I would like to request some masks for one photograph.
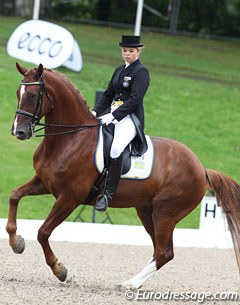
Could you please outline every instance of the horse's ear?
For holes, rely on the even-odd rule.
[[[40,78],[43,73],[44,68],[42,64],[39,64],[39,65],[36,72],[38,78]]]
[[[27,69],[23,67],[21,67],[18,63],[17,61],[16,63],[16,67],[19,72],[23,75],[25,75],[25,74],[27,71]]]

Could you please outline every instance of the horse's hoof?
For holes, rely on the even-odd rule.
[[[66,267],[62,264],[59,264],[59,266],[61,269],[59,273],[55,274],[56,277],[62,282],[64,282],[66,280],[67,276],[67,271]]]
[[[125,282],[121,284],[119,284],[115,286],[116,290],[121,291],[131,290],[132,291],[138,291],[136,290],[140,287],[137,287],[133,284],[130,282]]]
[[[25,248],[25,240],[19,235],[18,234],[17,239],[16,243],[12,246],[12,248],[14,252],[14,253],[19,254],[23,253],[23,252]]]
[[[116,291],[122,291],[120,292],[126,291],[126,287],[121,284],[116,284],[114,288],[115,288]]]

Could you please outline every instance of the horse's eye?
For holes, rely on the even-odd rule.
[[[32,92],[28,92],[27,95],[28,98],[33,99],[36,97],[36,93]]]

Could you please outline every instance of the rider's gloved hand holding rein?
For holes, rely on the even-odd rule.
[[[102,124],[104,125],[105,124],[106,126],[113,122],[115,119],[115,117],[111,114],[113,113],[109,113],[107,114],[106,114],[102,116],[99,117],[99,120],[100,118]]]

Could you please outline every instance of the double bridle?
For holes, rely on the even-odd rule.
[[[31,119],[30,124],[31,129],[33,134],[45,128],[46,126],[51,127],[70,128],[71,130],[60,132],[44,134],[39,135],[35,135],[35,137],[51,136],[72,133],[84,130],[90,128],[99,127],[100,123],[92,125],[74,125],[56,124],[40,123],[40,118],[39,118],[41,111],[42,107],[43,95],[44,91],[45,91],[49,104],[50,102],[51,108],[53,111],[54,107],[51,102],[50,97],[46,88],[44,84],[44,78],[43,74],[42,74],[39,81],[33,82],[25,82],[23,81],[19,84],[26,86],[35,85],[40,86],[39,91],[36,108],[35,109],[34,113],[32,113],[19,109],[15,110],[17,115],[21,115],[30,119]],[[36,126],[42,126],[42,127],[34,131],[35,127]]]

